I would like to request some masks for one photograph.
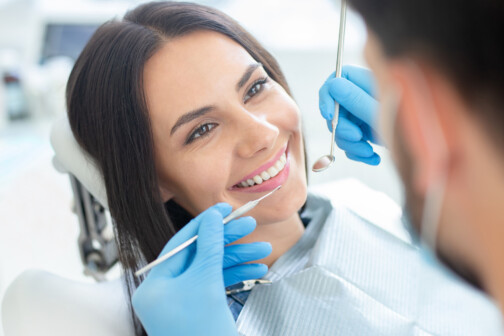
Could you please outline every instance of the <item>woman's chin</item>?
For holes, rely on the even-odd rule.
[[[304,188],[300,188],[292,197],[287,197],[283,198],[276,204],[272,204],[266,208],[261,209],[260,205],[254,210],[258,210],[250,213],[250,215],[256,219],[258,225],[267,225],[290,220],[298,215],[299,211],[306,202],[307,194],[306,185]]]

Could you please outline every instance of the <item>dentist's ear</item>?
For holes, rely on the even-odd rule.
[[[450,111],[445,104],[446,93],[441,84],[441,79],[431,67],[421,67],[411,60],[393,62],[390,66],[391,75],[401,89],[401,99],[397,119],[397,128],[404,142],[405,149],[408,151],[413,162],[414,171],[412,172],[413,186],[419,194],[425,195],[432,183],[447,172],[450,149],[449,135],[452,130]]]

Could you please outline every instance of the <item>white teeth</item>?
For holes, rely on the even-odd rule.
[[[238,186],[243,187],[248,187],[252,186],[256,184],[258,185],[276,176],[282,171],[285,166],[287,161],[286,158],[286,154],[284,153],[273,166],[264,171],[250,179],[238,183]]]
[[[280,160],[278,161],[277,162],[274,167],[279,171],[282,169],[283,169],[284,165]]]
[[[278,170],[274,167],[271,167],[267,170],[268,174],[272,177],[274,177],[278,174]]]

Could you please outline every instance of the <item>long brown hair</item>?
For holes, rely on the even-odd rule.
[[[78,142],[96,162],[104,178],[110,212],[115,223],[115,232],[129,297],[141,281],[133,276],[134,271],[156,258],[166,243],[191,217],[186,211],[173,202],[163,204],[158,186],[158,178],[156,173],[152,130],[143,87],[143,72],[145,63],[158,50],[172,39],[200,30],[214,31],[227,36],[241,45],[258,62],[262,63],[268,75],[290,93],[285,79],[275,59],[246,31],[230,17],[212,8],[191,3],[171,2],[152,2],[140,6],[126,14],[122,20],[113,20],[102,25],[94,34],[77,60],[68,82],[66,95],[69,121],[74,135]],[[135,328],[138,334],[145,334],[133,313]]]

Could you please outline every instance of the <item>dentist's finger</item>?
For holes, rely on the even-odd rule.
[[[329,83],[325,82],[319,90],[319,110],[324,119],[331,121],[334,114],[335,104],[334,100],[330,94],[329,91]]]
[[[267,242],[254,242],[254,243],[231,245],[225,247],[224,252],[223,268],[227,268],[241,264],[247,262],[249,262],[265,258],[266,257],[271,254],[272,250],[271,244]]]
[[[164,248],[160,256],[164,255],[196,235],[199,236],[195,243],[189,245],[168,259],[155,266],[150,272],[154,276],[174,277],[178,276],[192,266],[194,259],[200,255],[206,255],[210,258],[222,258],[223,250],[223,234],[222,213],[226,213],[231,207],[225,204],[220,204],[209,208],[192,220],[173,237]],[[197,232],[193,232],[194,228],[197,228]]]
[[[343,139],[347,141],[356,142],[363,139],[363,133],[359,126],[356,125],[347,119],[345,118],[339,118],[342,122],[344,126],[340,126],[340,122],[338,122],[336,130],[335,138]],[[332,133],[332,123],[330,120],[326,120],[328,130]]]
[[[336,142],[337,146],[346,152],[346,153],[350,153],[352,155],[362,157],[370,157],[374,154],[374,150],[372,146],[368,143],[364,141],[355,142],[351,142],[336,138]]]
[[[219,203],[218,203],[204,211],[207,211],[211,209],[217,210],[222,216],[222,217],[226,217],[228,215],[232,212],[232,206],[226,203],[223,202]]]
[[[370,165],[376,166],[377,165],[381,162],[381,158],[378,154],[374,153],[371,157],[363,157],[357,156],[347,153],[346,152],[346,156],[350,159],[355,161],[359,161],[367,164]]]
[[[197,234],[201,221],[201,217],[208,211],[212,211],[212,209],[218,211],[223,217],[228,215],[232,211],[232,207],[226,203],[218,203],[202,212],[202,213],[193,219],[174,235],[167,243],[162,250],[158,257],[162,256]]]
[[[366,92],[355,84],[344,78],[335,78],[326,83],[328,92],[330,96],[344,107],[347,111],[372,127],[375,125],[377,115],[378,105],[377,101]],[[328,111],[325,112],[331,119],[334,114],[334,111]]]
[[[196,255],[191,266],[198,267],[205,264],[214,263],[222,269],[222,265],[224,250],[224,232],[223,217],[222,213],[215,209],[210,208],[202,214],[200,219],[201,223],[198,232],[198,238],[196,241]]]
[[[360,127],[348,119],[344,111],[341,112],[339,116],[337,125],[336,130],[336,137],[349,141],[353,141],[355,142],[361,140],[363,136],[363,133]],[[332,130],[332,125],[331,121],[327,121],[328,128],[331,133]]]
[[[232,210],[232,208],[229,204],[223,203],[219,203],[204,211],[192,220],[171,238],[165,246],[159,255],[158,258],[168,253],[197,234],[202,220],[206,215],[207,213],[212,211],[225,216],[229,214]],[[196,248],[196,244],[193,243],[162,263],[155,266],[150,272],[155,274],[159,272],[166,276],[170,276],[174,277],[182,273],[193,260]]]
[[[256,222],[254,218],[249,216],[245,216],[247,217],[242,217],[231,221],[224,226],[224,244],[227,245],[253,232],[256,227]]]
[[[373,73],[368,69],[356,66],[348,65],[342,66],[342,77],[347,79],[352,82],[365,91],[365,92],[374,97],[375,92],[376,88],[376,84],[374,78]]]

